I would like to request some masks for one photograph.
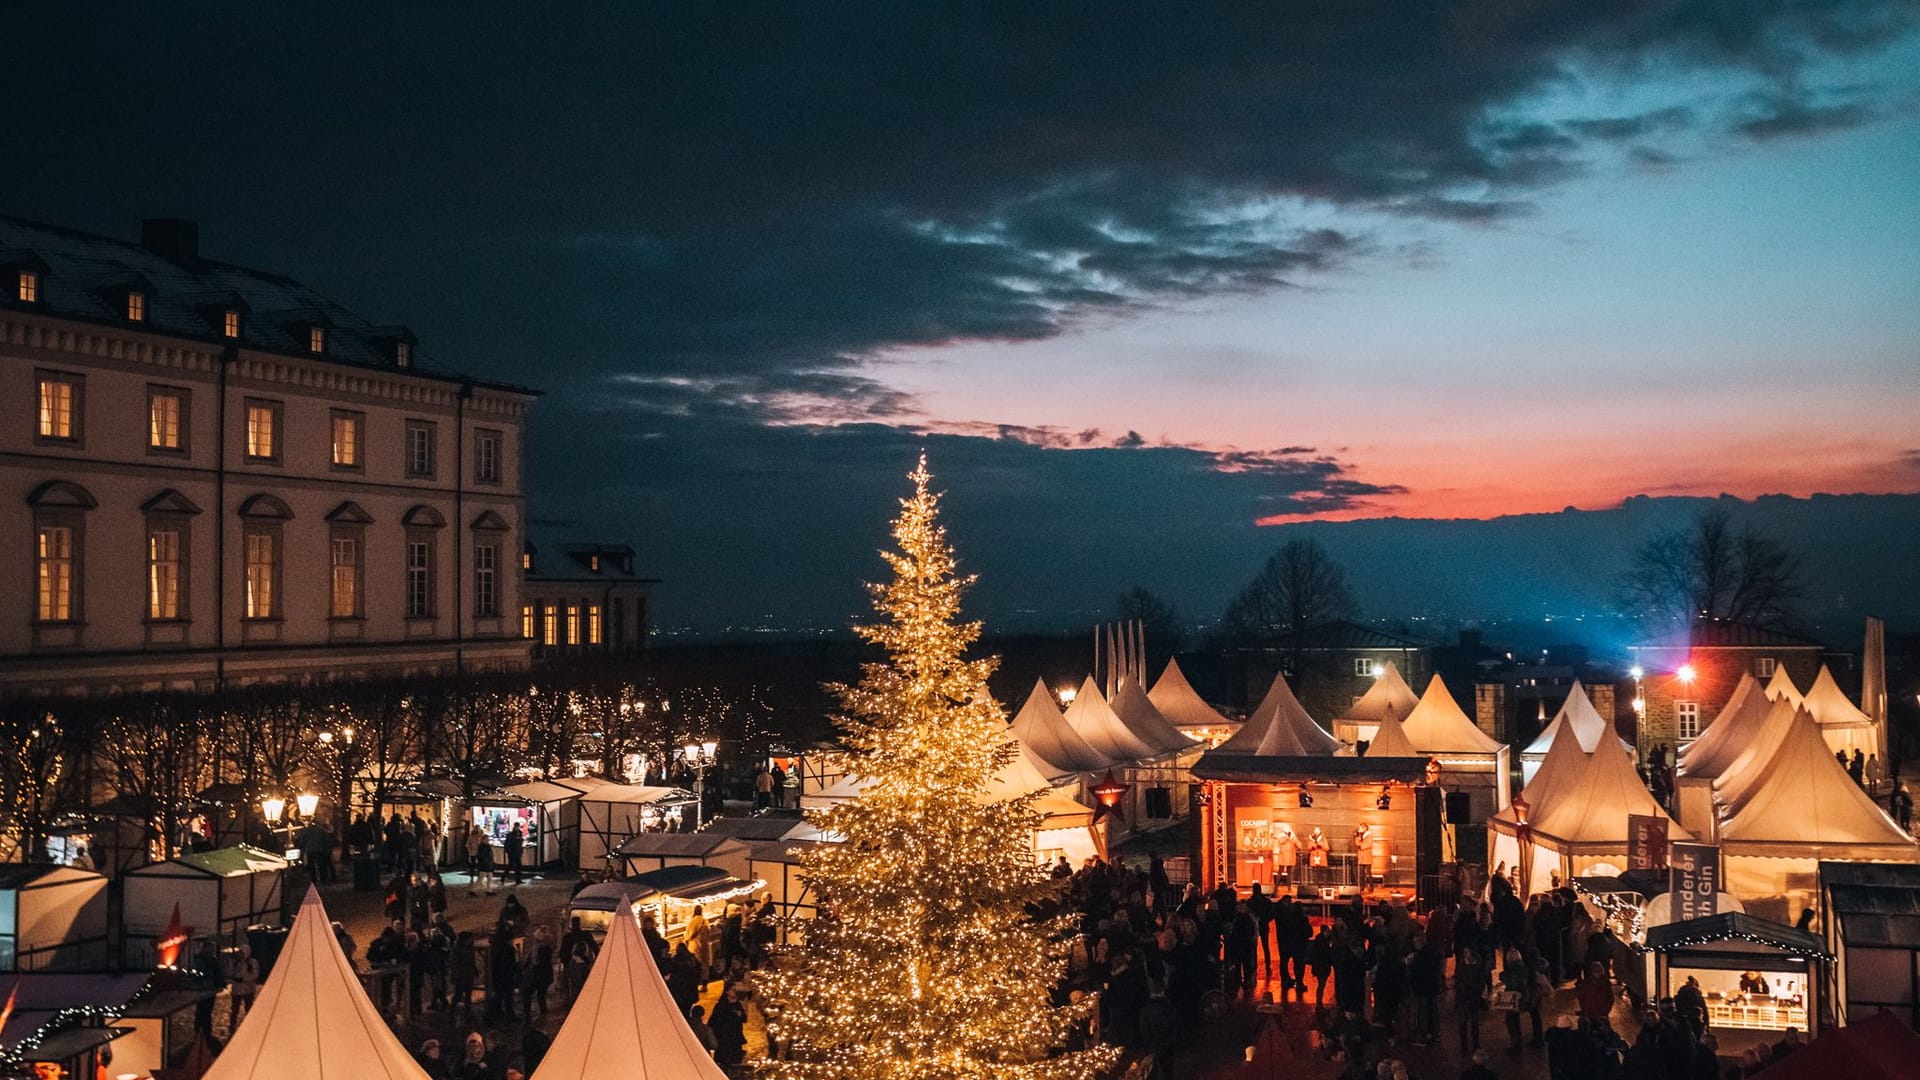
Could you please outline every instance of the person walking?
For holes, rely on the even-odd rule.
[[[534,1022],[536,1008],[540,1018],[544,1019],[547,1013],[547,993],[553,981],[554,965],[554,952],[547,927],[542,926],[535,929],[533,940],[527,945],[524,969],[521,974],[520,989],[523,1018],[530,1023]]]
[[[731,983],[724,987],[721,997],[715,1002],[710,1025],[717,1044],[714,1061],[723,1067],[736,1066],[745,1062],[745,1032],[747,1015],[737,987]]]
[[[460,931],[455,938],[447,959],[448,979],[450,990],[450,1014],[457,1009],[465,1019],[471,1017],[472,995],[478,979],[478,952],[473,931]]]
[[[229,1025],[229,1039],[245,1013],[250,1012],[257,995],[261,973],[259,961],[253,957],[249,944],[241,944],[229,961],[227,974],[230,994]]]
[[[1316,984],[1315,1005],[1324,1008],[1334,961],[1333,931],[1331,926],[1323,926],[1319,932],[1310,942],[1307,954],[1307,960]]]
[[[1424,1046],[1438,1044],[1439,999],[1444,991],[1446,955],[1441,945],[1424,935],[1417,935],[1412,939],[1413,950],[1408,963],[1409,988],[1414,1004],[1414,1040]]]
[[[496,924],[489,948],[489,967],[487,993],[487,1017],[490,1023],[503,1024],[513,1018],[515,993],[520,966],[510,924],[503,918]]]
[[[484,844],[483,833],[477,826],[469,825],[466,838],[467,856],[466,863],[469,875],[468,893],[473,894],[479,886],[482,876],[480,868]]]

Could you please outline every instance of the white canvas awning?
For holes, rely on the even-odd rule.
[[[1479,729],[1454,700],[1437,673],[1431,680],[1425,693],[1403,721],[1406,734],[1416,748],[1427,754],[1465,753],[1480,754],[1497,754],[1504,745]]]
[[[1233,722],[1207,704],[1192,687],[1175,659],[1170,658],[1160,677],[1148,692],[1148,696],[1153,704],[1169,722],[1181,729],[1218,729],[1231,727]]]
[[[1151,744],[1129,729],[1108,704],[1094,680],[1089,675],[1065,713],[1069,726],[1111,763],[1131,763],[1149,760],[1163,755],[1166,751]]]
[[[1331,755],[1340,748],[1340,742],[1315,723],[1300,704],[1282,675],[1276,674],[1269,689],[1242,728],[1218,747],[1216,752],[1288,756]]]
[[[206,1080],[425,1080],[427,1076],[366,996],[357,973],[341,951],[317,891],[310,887],[271,973],[260,990],[255,1003],[205,1075]]]
[[[1752,674],[1743,674],[1727,703],[1704,731],[1678,753],[1678,770],[1682,776],[1713,778],[1723,774],[1757,734],[1773,704]]]
[[[1767,703],[1765,716],[1743,734],[1734,757],[1713,780],[1713,798],[1725,814],[1736,812],[1744,803],[1747,795],[1775,758],[1794,721],[1795,713],[1803,711],[1785,696]]]
[[[532,1080],[602,1080],[613,1077],[643,1077],[647,1080],[726,1080],[726,1076],[691,1031],[650,957],[634,918],[617,905],[606,938],[585,983]]]
[[[1861,790],[1833,757],[1810,715],[1804,710],[1795,711],[1782,740],[1745,795],[1742,805],[1723,820],[1719,830],[1723,843],[1744,848],[1740,853],[1780,857],[1837,858],[1895,858],[1912,861],[1916,844]]]
[[[1856,750],[1867,755],[1878,756],[1878,725],[1853,703],[1838,686],[1829,669],[1824,664],[1804,700],[1805,707],[1816,723],[1830,750],[1851,753]]]
[[[1016,740],[1058,771],[1054,775],[1098,772],[1115,763],[1092,746],[1075,730],[1055,703],[1052,694],[1041,680],[1036,680],[1035,687],[1011,723],[1011,732]]]
[[[1784,665],[1776,665],[1773,674],[1769,680],[1765,692],[1769,699],[1778,699],[1785,696],[1796,708],[1803,703],[1803,696],[1793,682]]]

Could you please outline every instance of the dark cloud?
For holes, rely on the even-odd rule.
[[[1802,97],[1785,94],[1767,94],[1750,97],[1738,111],[1740,116],[1732,127],[1740,134],[1757,141],[1811,135],[1861,126],[1877,118],[1877,110],[1858,101],[1820,104]]]

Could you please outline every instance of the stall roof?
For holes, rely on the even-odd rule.
[[[1167,665],[1148,693],[1149,698],[1162,715],[1178,727],[1217,727],[1229,725],[1230,721],[1201,698],[1188,681],[1174,658],[1169,658]]]
[[[223,878],[242,876],[256,872],[284,870],[290,865],[282,856],[246,845],[235,846],[202,852],[186,853],[164,862],[150,864],[127,872],[138,875],[175,876],[173,867],[206,876]]]
[[[1102,770],[1113,764],[1112,760],[1095,748],[1069,724],[1042,680],[1037,679],[1034,688],[1010,724],[1010,732],[1016,740],[1051,766],[1051,775],[1058,777]]]
[[[1658,953],[1731,944],[1753,944],[1802,957],[1824,959],[1832,958],[1819,937],[1783,924],[1756,918],[1742,912],[1727,912],[1653,927],[1646,931],[1646,949]]]
[[[1670,874],[1668,870],[1632,869],[1615,876],[1581,876],[1573,879],[1581,888],[1594,893],[1634,893],[1648,898],[1665,894],[1670,887]]]
[[[578,789],[554,782],[541,780],[536,780],[501,788],[502,793],[519,797],[530,802],[564,802],[582,797],[582,792]]]
[[[1738,810],[1727,816],[1720,829],[1723,841],[1796,846],[1818,846],[1839,854],[1851,846],[1863,854],[1895,853],[1906,862],[1916,856],[1914,840],[1859,788],[1834,758],[1805,709],[1796,712],[1772,759],[1751,783]]]
[[[691,803],[697,798],[694,794],[679,788],[625,784],[589,777],[569,779],[564,785],[581,791],[583,801],[638,804],[643,805],[666,803]]]
[[[615,850],[617,854],[636,857],[703,858],[733,851],[745,851],[745,844],[735,837],[703,831],[696,833],[651,832],[634,835],[621,842]]]
[[[1331,783],[1377,783],[1389,781],[1424,783],[1428,757],[1371,757],[1279,756],[1227,753],[1223,754],[1215,750],[1203,755],[1191,772],[1198,779],[1244,782],[1286,782],[1319,781]]]
[[[1521,753],[1530,758],[1543,757],[1550,748],[1558,729],[1563,726],[1571,727],[1583,752],[1591,754],[1604,734],[1613,734],[1612,724],[1600,715],[1593,705],[1581,681],[1576,678],[1565,700],[1553,719]]]
[[[1160,751],[1178,754],[1200,745],[1181,731],[1153,704],[1148,694],[1138,681],[1130,676],[1123,676],[1110,704],[1114,712],[1129,729],[1144,742]]]
[[[1446,687],[1442,678],[1437,674],[1432,677],[1425,692],[1411,712],[1401,720],[1406,734],[1416,748],[1425,753],[1497,753],[1503,745],[1480,729],[1462,710]]]
[[[683,865],[662,868],[631,876],[625,880],[630,886],[637,885],[653,891],[665,893],[673,893],[689,889],[706,889],[733,876],[722,868],[696,865]]]
[[[151,971],[125,974],[75,973],[9,973],[5,980],[15,1006],[4,1028],[0,1030],[0,1046],[15,1046],[51,1021],[63,1010],[77,1008],[108,1008],[125,1005],[136,999],[147,987],[152,977]]]
[[[80,881],[105,880],[103,875],[58,864],[0,863],[0,891],[14,891],[39,886],[48,887]]]
[[[1920,865],[1887,863],[1821,862],[1819,872],[1829,898],[1828,915],[1838,921],[1847,945],[1886,946],[1905,948],[1920,948]]]
[[[703,831],[704,834],[735,837],[743,841],[780,840],[806,819],[799,809],[772,808],[750,815],[723,816],[710,821]]]
[[[114,1026],[100,1027],[87,1026],[66,1028],[52,1033],[40,1040],[32,1050],[24,1052],[22,1056],[31,1061],[61,1062],[130,1033],[135,1029]]]
[[[1731,766],[1764,723],[1772,705],[1764,690],[1750,673],[1743,673],[1734,691],[1716,717],[1693,742],[1679,751],[1679,772],[1686,776],[1718,777]]]
[[[1855,1023],[1826,1030],[1803,1047],[1756,1075],[1757,1080],[1831,1080],[1834,1076],[1851,1080],[1905,1080],[1913,1075],[1914,1062],[1920,1059],[1920,1035],[1891,1013],[1883,1011]]]

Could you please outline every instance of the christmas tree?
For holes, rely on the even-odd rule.
[[[842,1080],[995,1077],[1071,1078],[1103,1075],[1116,1060],[1109,1048],[1058,1053],[1081,1010],[1053,1007],[1049,997],[1064,973],[1063,925],[1033,917],[1033,905],[1049,899],[1053,886],[1035,860],[1031,797],[995,801],[988,781],[1014,755],[1002,709],[985,692],[995,661],[964,655],[980,634],[980,623],[959,621],[960,599],[974,579],[958,574],[923,455],[892,531],[897,549],[881,553],[894,573],[889,584],[868,586],[880,620],[855,630],[886,653],[886,661],[867,664],[859,685],[833,687],[845,707],[841,723],[853,771],[867,785],[859,798],[817,815],[817,824],[840,839],[808,856],[807,874],[822,903],[822,917],[807,926],[805,944],[784,957],[766,981],[771,1033],[789,1052],[774,1068],[783,1077]]]

